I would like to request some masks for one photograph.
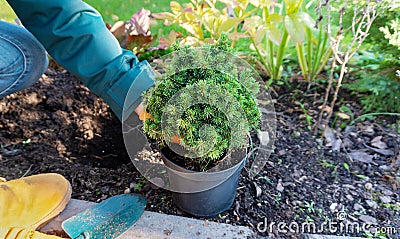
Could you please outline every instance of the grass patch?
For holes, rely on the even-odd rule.
[[[142,8],[149,10],[153,13],[160,12],[170,11],[170,0],[144,0],[140,1],[134,0],[84,0],[89,4],[98,10],[101,14],[105,22],[112,24],[119,20],[126,21],[130,19],[132,15],[138,11]],[[171,30],[179,31],[180,32],[183,30],[176,26],[164,26],[161,21],[152,21],[151,32],[159,36],[167,36]],[[189,0],[175,0],[180,3],[185,3],[189,2]]]
[[[9,5],[5,0],[0,0],[0,20],[9,22],[13,22],[16,17],[15,13],[13,11]]]
[[[132,15],[138,11],[142,8],[148,9],[152,12],[159,12],[170,11],[170,0],[141,0],[143,1],[134,0],[85,0],[85,2],[97,9],[101,14],[105,22],[112,24],[119,20],[125,21],[130,19]],[[154,21],[151,26],[151,31],[155,34],[162,36],[166,36],[172,29],[176,31],[183,31],[179,27],[173,26],[164,26],[161,21]],[[4,21],[13,22],[16,16],[11,8],[5,0],[0,0],[0,19]],[[189,2],[189,0],[175,0],[180,3],[185,3]]]
[[[86,2],[98,10],[102,15],[105,22],[112,23],[118,20],[126,20],[130,19],[131,15],[141,9],[142,7],[151,11],[152,12],[156,12],[169,11],[170,9],[169,5],[171,0],[145,0],[141,1],[133,0],[103,0],[105,1],[97,0],[86,0]],[[16,16],[12,9],[5,0],[0,0],[0,19],[4,21],[12,22],[16,17]],[[177,0],[177,2],[183,3],[189,1]]]
[[[122,20],[124,21],[130,19],[131,16],[142,8],[148,9],[152,12],[161,12],[170,10],[170,0],[144,0],[140,1],[134,0],[89,0],[84,0],[89,4],[98,10],[102,15],[105,22],[112,23],[118,20]],[[178,2],[182,3],[186,1],[179,0]]]

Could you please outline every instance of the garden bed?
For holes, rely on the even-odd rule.
[[[394,127],[395,118],[384,118],[373,121],[356,122],[353,126],[349,121],[343,121],[342,128],[338,128],[335,135],[342,140],[340,153],[335,151],[307,129],[306,115],[316,120],[319,105],[324,94],[324,89],[316,86],[306,91],[307,86],[305,82],[298,81],[290,85],[296,85],[296,89],[289,89],[284,86],[276,86],[272,97],[277,101],[275,105],[277,116],[277,139],[275,143],[275,149],[263,171],[253,179],[249,178],[247,172],[243,170],[233,208],[212,220],[231,224],[248,226],[257,231],[257,225],[266,218],[269,223],[314,222],[319,225],[328,220],[337,220],[337,214],[342,208],[348,221],[361,223],[366,222],[382,227],[396,227],[400,236],[400,186],[399,177],[400,159],[399,152],[400,138]],[[155,187],[149,183],[138,173],[127,155],[123,141],[120,123],[103,101],[94,95],[74,77],[66,72],[50,70],[33,87],[0,100],[0,140],[1,146],[0,175],[8,180],[39,173],[54,172],[62,174],[73,184],[73,198],[98,202],[114,195],[131,192],[144,195],[148,200],[146,210],[179,215],[185,215],[173,206],[169,192]],[[348,107],[356,117],[360,115],[360,107],[352,96],[343,91],[340,104]],[[288,238],[297,236],[291,233],[279,234],[276,229],[274,233],[259,233],[263,236],[277,234]],[[366,235],[362,233],[336,233],[343,235]],[[321,234],[331,234],[326,228]],[[376,150],[379,144],[382,150]]]

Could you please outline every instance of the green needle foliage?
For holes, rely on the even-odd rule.
[[[144,129],[150,138],[156,139],[161,147],[166,147],[165,140],[179,137],[182,146],[200,153],[203,155],[195,159],[186,158],[198,164],[202,170],[206,170],[220,160],[220,158],[230,150],[235,148],[246,147],[248,143],[248,135],[250,131],[258,127],[261,115],[255,97],[259,91],[259,85],[251,75],[250,69],[239,70],[228,58],[233,56],[225,51],[230,51],[230,42],[224,33],[216,44],[207,46],[200,51],[195,48],[179,48],[178,43],[174,45],[176,55],[167,68],[167,73],[156,79],[156,86],[145,95],[146,111],[151,117],[146,119],[144,123]],[[163,128],[163,123],[177,127],[177,132],[170,128]],[[170,99],[179,103],[171,104]],[[166,114],[173,117],[162,118]]]

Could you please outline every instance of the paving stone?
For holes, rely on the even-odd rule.
[[[250,228],[243,226],[235,226],[228,224],[214,222],[178,216],[170,215],[147,211],[146,210],[139,220],[130,228],[124,233],[117,238],[120,239],[135,239],[139,238],[152,239],[158,239],[162,238],[169,239],[191,238],[196,239],[210,238],[217,239],[228,239],[257,238],[254,233]],[[42,227],[40,231],[45,232],[53,232],[62,231],[61,226],[62,222],[72,216],[94,205],[96,203],[72,199],[63,212],[43,227]]]
[[[305,237],[307,239],[363,239],[365,238],[357,237],[340,236],[324,235],[310,234],[306,234]]]
[[[250,228],[243,226],[235,226],[228,224],[214,222],[178,216],[170,215],[147,211],[145,211],[140,219],[130,228],[124,233],[117,238],[120,239],[161,239],[206,239],[210,238],[217,239],[246,239],[250,238],[265,239],[269,239],[266,237],[261,237],[256,235]],[[72,216],[94,205],[96,203],[85,201],[72,199],[65,209],[62,213],[40,229],[43,232],[53,232],[62,231],[61,226],[62,222]],[[362,239],[359,237],[346,237],[325,235],[305,234],[305,239]]]

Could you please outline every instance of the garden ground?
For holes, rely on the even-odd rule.
[[[397,229],[397,235],[385,235],[394,238],[400,238],[400,186],[399,177],[400,159],[399,152],[400,138],[394,125],[396,118],[382,118],[350,124],[350,120],[337,119],[335,133],[327,134],[325,139],[321,139],[308,130],[307,115],[315,120],[325,90],[317,85],[306,91],[307,84],[299,79],[293,78],[290,83],[298,89],[291,89],[284,86],[274,86],[272,97],[276,100],[277,124],[277,139],[275,143],[275,149],[263,171],[253,179],[248,178],[247,170],[243,170],[233,208],[210,220],[232,224],[249,226],[257,232],[257,225],[266,218],[269,222],[284,222],[288,225],[292,222],[314,222],[317,226],[328,220],[337,221],[338,212],[343,211],[348,221],[361,223],[365,222],[376,226]],[[169,192],[151,185],[138,173],[127,155],[123,141],[120,123],[103,101],[94,95],[74,77],[67,72],[49,69],[43,77],[31,88],[8,96],[0,100],[0,140],[1,146],[0,175],[8,180],[39,173],[54,172],[62,174],[73,184],[73,198],[98,202],[114,195],[131,192],[141,194],[148,199],[147,210],[177,215],[188,216],[173,205]],[[346,105],[356,117],[360,114],[360,107],[353,97],[342,91],[340,105]],[[332,146],[326,145],[326,138],[336,145],[341,144],[340,151],[334,151]],[[293,234],[287,233],[278,235],[287,238],[298,238]],[[336,233],[343,235],[366,235],[362,233]],[[260,235],[279,236],[272,233],[260,233]]]

